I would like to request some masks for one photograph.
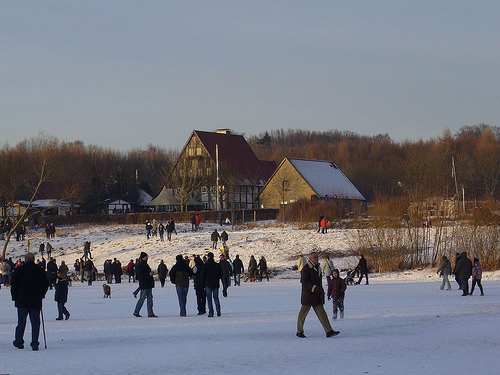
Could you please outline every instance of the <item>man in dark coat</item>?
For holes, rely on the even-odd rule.
[[[360,277],[357,283],[355,284],[360,284],[364,275],[366,278],[366,285],[368,285],[369,284],[368,279],[368,269],[366,259],[365,259],[363,254],[360,254],[359,256],[359,260],[358,264],[356,268],[358,269],[360,276]]]
[[[221,308],[219,298],[218,296],[220,284],[219,281],[222,276],[222,271],[221,267],[219,263],[215,263],[214,259],[214,255],[211,251],[207,255],[208,259],[202,269],[202,273],[201,277],[204,288],[205,287],[209,311],[208,317],[214,317],[214,310],[212,302],[212,297],[216,307],[217,316],[221,316]]]
[[[216,228],[212,233],[211,235],[212,247],[213,249],[217,249],[217,245],[218,241],[220,238],[220,236]]]
[[[34,351],[39,350],[39,345],[40,317],[42,305],[42,301],[48,289],[48,280],[44,271],[34,263],[34,255],[28,252],[25,257],[26,263],[15,270],[12,277],[11,284],[11,295],[18,312],[18,323],[15,333],[15,339],[12,344],[19,349],[24,349],[24,335],[27,317],[29,314],[32,328],[32,339],[30,345]]]
[[[166,278],[168,274],[168,269],[163,260],[161,260],[159,265],[158,266],[157,270],[159,281],[160,279],[161,287],[164,287]]]
[[[321,269],[319,263],[319,258],[317,253],[313,252],[304,266],[301,272],[301,283],[302,287],[301,300],[301,308],[298,315],[296,336],[302,338],[306,338],[303,326],[308,313],[312,306],[326,333],[326,337],[331,337],[341,333],[338,331],[334,331],[331,326],[326,312],[323,306],[325,302],[325,293],[322,284],[322,280]]]
[[[472,274],[472,269],[473,267],[472,262],[467,256],[467,252],[462,252],[459,260],[456,265],[455,272],[458,276],[463,293],[462,296],[467,296],[469,293],[468,281]]]
[[[206,293],[205,289],[203,285],[202,277],[202,272],[204,264],[199,255],[196,255],[194,259],[193,276],[194,286],[196,294],[197,299],[197,303],[198,315],[202,315],[206,313]]]
[[[230,279],[233,273],[231,265],[227,259],[221,253],[220,257],[220,261],[219,263],[221,267],[223,273],[221,279],[223,286],[223,297],[227,297],[228,295],[227,290],[228,292],[228,288],[230,285]]]
[[[115,258],[114,257],[113,268],[113,272],[115,279],[115,283],[121,283],[121,277],[123,273],[121,262]]]
[[[180,310],[180,316],[185,318],[186,314],[186,310],[187,296],[189,289],[189,279],[192,275],[192,271],[188,264],[187,265],[182,256],[183,255],[176,255],[176,263],[171,269],[169,274],[171,282],[176,285],[176,289]]]
[[[49,284],[49,288],[52,289],[56,282],[57,275],[58,271],[58,267],[55,260],[51,257],[49,261],[47,264],[47,276]]]
[[[136,267],[136,276],[139,282],[140,293],[140,297],[136,305],[133,315],[137,317],[141,317],[141,315],[139,314],[145,300],[147,299],[147,303],[148,317],[157,317],[153,311],[153,299],[152,290],[154,287],[154,282],[153,273],[147,262],[149,256],[144,252],[140,252],[140,260]]]
[[[240,286],[241,275],[244,271],[244,267],[243,263],[239,257],[239,255],[236,255],[236,257],[234,261],[233,260],[234,274],[234,282],[235,286]]]

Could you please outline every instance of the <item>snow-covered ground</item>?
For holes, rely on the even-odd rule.
[[[41,347],[39,353],[12,347],[16,322],[16,311],[7,288],[0,289],[0,350],[3,360],[0,373],[19,374],[105,374],[176,374],[283,373],[294,374],[317,373],[360,374],[491,374],[497,371],[497,358],[500,348],[500,272],[485,272],[483,280],[486,296],[461,297],[455,283],[452,291],[439,291],[440,280],[432,269],[379,275],[370,273],[370,285],[350,286],[346,293],[346,318],[332,321],[332,327],[342,333],[328,340],[312,310],[305,324],[306,340],[295,337],[297,316],[300,306],[300,285],[297,271],[288,270],[269,282],[247,283],[229,289],[229,298],[221,298],[222,318],[197,317],[194,289],[188,292],[188,317],[180,318],[174,286],[168,282],[163,289],[158,284],[154,290],[154,310],[158,318],[135,318],[132,314],[136,302],[131,293],[138,284],[112,284],[112,299],[103,299],[102,281],[92,285],[73,283],[67,305],[72,317],[67,321],[54,321],[57,314],[52,289],[48,293],[43,305],[48,349]],[[76,258],[82,256],[83,242],[90,239],[96,265],[100,272],[105,259],[117,257],[124,264],[144,250],[150,255],[149,262],[154,269],[162,258],[170,269],[176,255],[203,254],[210,250],[210,234],[214,226],[205,223],[200,232],[191,232],[187,226],[180,223],[171,243],[145,239],[142,226],[117,226],[58,228],[58,237],[50,241],[55,249],[53,254],[59,262],[64,259],[71,266]],[[293,227],[277,227],[266,224],[229,233],[230,256],[239,254],[247,267],[249,255],[266,256],[270,267],[282,270],[295,266],[297,255],[312,250],[347,250],[347,234],[340,230],[321,235],[312,230],[298,230]],[[14,241],[9,246],[8,253],[14,260],[26,250],[26,244]],[[334,260],[336,266],[343,268],[356,264],[356,258],[346,257]],[[30,235],[33,249],[38,249],[39,242],[45,240],[41,231]],[[331,317],[331,302],[327,302],[326,309]],[[24,339],[29,341],[29,325]]]

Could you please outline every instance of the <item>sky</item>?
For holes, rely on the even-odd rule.
[[[23,140],[47,134],[68,142],[79,140],[86,144],[127,150],[155,145],[169,149],[182,149],[193,129],[211,131],[225,127],[248,137],[276,129],[345,130],[365,135],[387,134],[396,141],[427,139],[440,136],[447,127],[454,133],[462,126],[479,124],[500,125],[500,107],[498,103],[500,46],[499,2],[489,1],[250,1],[34,1],[0,1],[0,144],[14,145]]]

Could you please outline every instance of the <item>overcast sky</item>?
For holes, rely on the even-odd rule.
[[[0,143],[14,145],[23,139],[36,137],[43,132],[65,141],[81,140],[85,143],[123,150],[143,148],[150,144],[173,149],[181,149],[193,129],[212,131],[218,128],[228,128],[248,136],[274,129],[348,130],[365,135],[388,133],[395,141],[427,139],[439,136],[448,127],[453,133],[462,126],[483,123],[500,126],[499,90],[500,86],[500,1],[204,1],[0,1]]]

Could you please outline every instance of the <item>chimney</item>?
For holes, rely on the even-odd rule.
[[[230,137],[231,133],[230,129],[217,129],[216,132],[218,134],[224,134],[228,137]]]

